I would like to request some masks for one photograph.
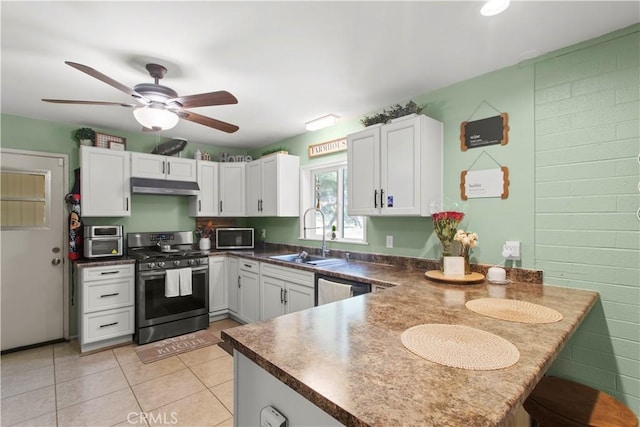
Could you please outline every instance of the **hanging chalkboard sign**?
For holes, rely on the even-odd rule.
[[[461,123],[460,138],[461,150],[465,151],[470,148],[475,148],[484,146],[500,144],[505,146],[508,142],[508,133],[509,129],[507,112],[499,115],[474,121],[466,121]]]

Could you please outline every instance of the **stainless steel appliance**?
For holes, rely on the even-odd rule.
[[[110,257],[123,255],[123,229],[121,225],[96,226],[88,225],[84,227],[84,257],[89,258]]]
[[[216,242],[216,249],[254,249],[254,228],[215,228]]]
[[[128,255],[136,259],[136,319],[134,339],[139,345],[207,328],[209,324],[209,276],[208,255],[199,250],[193,249],[193,232],[178,232],[127,233]],[[190,278],[187,292],[182,292],[183,283],[179,283],[180,293],[171,297],[174,283],[169,283],[179,275],[182,281],[185,274]]]
[[[370,284],[345,279],[317,273],[315,275],[315,286],[314,293],[315,291],[314,305],[318,307],[318,289],[319,291],[318,283],[319,279],[323,279],[330,282],[336,282],[342,284],[350,285],[352,297],[369,293],[372,291]]]

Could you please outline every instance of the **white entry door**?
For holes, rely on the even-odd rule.
[[[65,258],[66,252],[64,195],[66,186],[66,156],[44,153],[24,152],[3,150],[0,154],[1,166],[1,189],[0,196],[1,206],[0,227],[1,239],[1,349],[5,350],[65,338],[66,302],[65,281],[67,265]]]

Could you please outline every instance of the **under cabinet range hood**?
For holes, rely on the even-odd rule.
[[[132,193],[143,194],[170,195],[185,195],[190,196],[199,194],[200,189],[197,182],[181,181],[132,177],[131,180],[131,189]]]

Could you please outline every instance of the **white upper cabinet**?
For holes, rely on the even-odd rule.
[[[246,186],[245,167],[245,163],[223,162],[219,164],[219,216],[227,217],[236,216],[246,216],[245,205],[245,190]]]
[[[349,202],[348,211],[350,215],[430,216],[429,206],[432,201],[442,201],[442,123],[423,115],[399,118],[387,125],[374,125],[347,137]]]
[[[168,179],[178,181],[186,181],[195,182],[197,178],[196,160],[174,157],[143,153],[131,152],[131,175],[134,177],[160,179]]]
[[[247,202],[246,206],[247,216],[299,216],[299,156],[276,154],[247,163]]]
[[[201,192],[196,196],[191,196],[189,209],[191,217],[196,217],[200,216],[204,217],[219,216],[219,181],[218,162],[202,161],[197,162],[197,182]]]
[[[130,190],[130,152],[112,150],[81,145],[80,150],[82,213],[83,217],[122,217],[131,215]]]

